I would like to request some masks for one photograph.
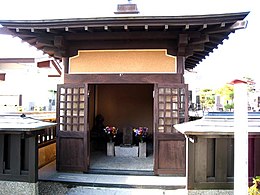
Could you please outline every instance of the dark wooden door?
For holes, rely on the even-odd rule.
[[[154,135],[155,159],[154,168],[155,174],[166,174],[181,175],[185,175],[186,160],[185,141],[185,137],[180,133],[175,130],[174,125],[180,123],[184,122],[188,120],[188,104],[187,106],[188,98],[187,85],[184,84],[180,85],[175,85],[172,84],[168,85],[155,85],[154,112],[154,124],[155,130]]]
[[[57,98],[57,121],[58,125],[57,138],[57,171],[87,171],[89,164],[89,134],[87,120],[88,96],[88,84],[64,84],[62,85],[58,85]]]

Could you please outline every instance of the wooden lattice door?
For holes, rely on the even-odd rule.
[[[181,133],[177,132],[173,125],[184,122],[188,120],[188,96],[187,85],[183,84],[181,85],[155,85],[154,113],[155,139],[154,138],[155,146],[155,167],[154,165],[155,174],[164,174],[185,175],[186,156],[185,153],[185,138]]]
[[[58,125],[57,138],[57,171],[87,171],[89,163],[89,149],[88,145],[89,135],[87,122],[88,92],[87,84],[65,84],[61,85],[58,85],[57,98],[57,121]]]

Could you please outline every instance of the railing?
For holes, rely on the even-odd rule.
[[[43,133],[38,134],[38,147],[40,148],[45,146],[56,142],[56,126],[52,126],[54,127],[46,128]]]

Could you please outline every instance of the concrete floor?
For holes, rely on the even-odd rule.
[[[121,171],[119,170],[136,171],[153,171],[154,161],[152,153],[145,158],[133,157],[127,157],[107,156],[102,152],[97,151],[99,152],[92,152],[91,155],[90,165],[90,169],[109,170],[114,170]]]

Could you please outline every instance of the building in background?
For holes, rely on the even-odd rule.
[[[56,107],[56,89],[58,83],[62,82],[61,69],[60,65],[55,61],[49,58],[45,59],[41,58],[40,61],[36,58],[0,58],[0,73],[1,77],[0,86],[0,112],[35,111],[55,111]],[[45,63],[50,65],[41,66]]]

